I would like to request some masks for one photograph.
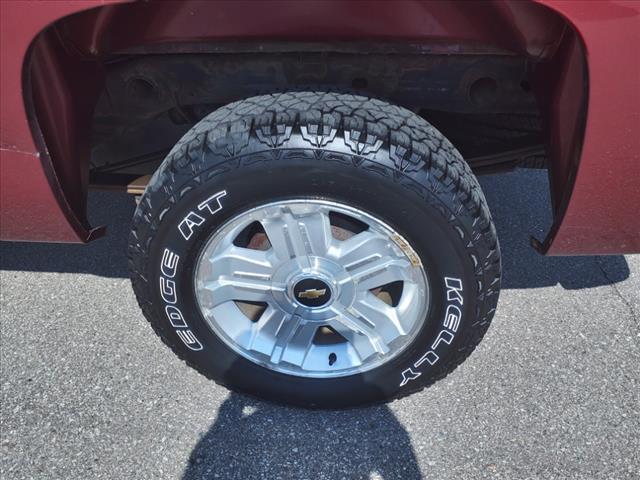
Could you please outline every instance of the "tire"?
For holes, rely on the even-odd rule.
[[[469,355],[482,338],[494,314],[500,287],[500,252],[496,232],[484,197],[474,175],[455,148],[430,124],[408,110],[378,100],[360,96],[317,92],[294,92],[254,97],[220,108],[202,120],[177,143],[151,179],[134,215],[128,255],[133,288],[144,315],[164,342],[184,361],[212,380],[231,389],[281,403],[320,408],[340,408],[391,400],[418,391],[448,374]],[[201,276],[203,258],[218,266],[208,254],[224,242],[223,233],[242,220],[263,211],[291,212],[307,203],[325,212],[327,203],[371,221],[368,231],[376,235],[390,232],[395,243],[385,243],[389,256],[406,254],[399,268],[403,275],[424,275],[403,283],[400,296],[414,292],[424,293],[413,305],[425,304],[422,317],[410,310],[417,319],[411,334],[394,336],[393,356],[378,350],[370,357],[358,350],[358,356],[339,357],[351,367],[333,371],[331,365],[305,370],[303,364],[288,367],[282,356],[260,363],[218,328],[227,317],[213,314],[207,305],[203,306],[204,285],[221,284],[221,270]],[[374,344],[377,337],[361,336],[363,330],[352,335],[353,345],[338,338],[335,343],[344,349]],[[313,341],[306,354],[325,351]],[[327,289],[305,289],[304,295],[318,295]],[[366,281],[355,284],[364,289]]]

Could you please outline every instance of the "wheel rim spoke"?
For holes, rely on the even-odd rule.
[[[279,215],[263,219],[261,223],[278,258],[282,261],[297,257],[303,257],[311,255],[321,256],[326,254],[331,241],[331,227],[328,216],[321,210],[300,215],[296,215],[288,209],[282,209]]]
[[[276,333],[275,342],[274,342],[270,357],[270,361],[274,364],[280,363],[286,347],[294,333],[300,320],[300,318],[296,316],[287,316],[281,324],[280,327]]]
[[[397,309],[384,302],[367,290],[364,295],[357,299],[352,308],[361,317],[365,319],[374,326],[376,330],[383,339],[388,342],[400,336],[408,334],[406,330],[401,323]]]
[[[330,247],[332,236],[331,226],[329,216],[322,210],[318,210],[314,212],[298,218],[298,226],[303,237],[306,241],[307,249],[308,254],[316,256],[324,256]]]
[[[313,340],[318,328],[316,324],[300,322],[295,325],[295,328],[288,338],[288,341],[284,348],[281,359],[291,364],[299,366],[303,366],[306,358],[313,344]]]
[[[353,268],[367,259],[373,256],[387,255],[392,253],[390,240],[372,232],[368,231],[363,231],[339,243],[335,250],[334,254],[339,262],[347,269]]]
[[[358,290],[362,292],[386,285],[396,281],[405,281],[408,277],[406,271],[411,265],[409,261],[405,259],[389,257],[382,257],[380,258],[372,258],[366,263],[350,271],[351,277],[356,284]]]
[[[273,264],[266,251],[239,247],[231,245],[210,259],[203,266],[202,273],[207,276],[214,276],[220,273],[242,278],[253,278],[266,281],[270,279],[273,273]]]
[[[251,327],[252,333],[247,348],[265,354],[271,355],[274,347],[276,337],[283,323],[288,319],[289,315],[282,311],[269,305],[258,320]]]
[[[366,319],[355,314],[339,306],[333,307],[336,314],[334,322],[331,325],[352,344],[360,356],[362,361],[369,357],[373,353],[385,354],[389,352],[389,347],[376,328]]]
[[[206,307],[213,308],[223,303],[231,301],[262,302],[266,302],[270,300],[273,287],[270,282],[247,278],[221,276],[216,280],[202,283],[201,289],[209,293],[206,297],[208,301]]]
[[[306,255],[306,251],[304,243],[299,230],[295,221],[290,213],[286,213],[279,217],[262,219],[261,223],[265,231],[273,249],[280,261],[285,261],[300,256]]]

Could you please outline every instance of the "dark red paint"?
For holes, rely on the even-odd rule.
[[[546,0],[542,2],[555,9],[569,20],[582,38],[586,51],[589,91],[584,139],[575,159],[570,156],[563,157],[563,168],[571,169],[575,163],[573,188],[567,188],[557,194],[560,209],[557,213],[556,226],[547,239],[548,254],[604,254],[640,252],[640,114],[640,2],[558,1]],[[559,137],[570,136],[573,125],[561,124],[554,133]]]
[[[640,252],[640,223],[637,207],[640,201],[640,63],[637,48],[640,43],[640,3],[616,1],[575,1],[543,0],[536,2],[498,0],[485,2],[383,1],[310,1],[144,2],[135,4],[90,0],[61,2],[3,1],[1,5],[1,80],[0,235],[3,239],[64,242],[87,241],[101,232],[90,229],[85,217],[87,143],[91,112],[102,74],[91,60],[108,53],[131,50],[162,51],[169,45],[187,50],[199,42],[228,40],[381,41],[418,42],[449,51],[486,45],[527,55],[533,60],[554,58],[541,72],[538,90],[547,100],[551,131],[552,185],[556,222],[543,247],[548,254],[579,254]],[[58,36],[40,32],[56,21]],[[76,73],[95,80],[78,84]],[[573,27],[568,30],[561,16]]]

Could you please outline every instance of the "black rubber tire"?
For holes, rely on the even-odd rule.
[[[339,408],[390,400],[420,390],[449,373],[469,355],[482,338],[495,312],[500,286],[500,253],[496,233],[484,196],[468,166],[446,138],[422,118],[403,108],[362,96],[317,92],[293,92],[255,97],[230,104],[208,115],[178,142],[151,179],[135,213],[129,247],[129,263],[133,287],[144,314],[162,340],[192,367],[224,386],[274,401],[308,407]],[[195,303],[193,284],[194,261],[207,238],[230,217],[261,203],[297,197],[323,198],[353,205],[382,219],[409,240],[425,265],[432,295],[427,320],[413,343],[394,359],[375,369],[360,374],[330,379],[301,378],[271,371],[237,355],[208,328]],[[177,227],[182,219],[204,201],[222,190],[227,195],[211,201],[203,222],[193,227],[187,240]],[[178,267],[162,269],[163,253],[167,249],[179,257]],[[176,301],[182,316],[168,319],[167,300]]]

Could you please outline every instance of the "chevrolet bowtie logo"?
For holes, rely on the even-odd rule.
[[[326,293],[326,289],[309,289],[298,293],[298,298],[316,299],[325,295]]]

